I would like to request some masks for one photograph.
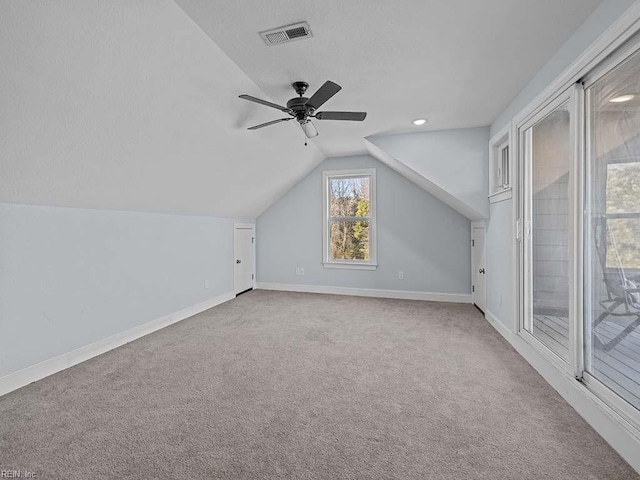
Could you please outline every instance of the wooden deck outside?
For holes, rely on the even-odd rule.
[[[640,326],[612,347],[608,352],[594,346],[591,350],[591,362],[587,364],[587,370],[635,407],[640,409]],[[534,315],[534,335],[563,358],[568,359],[568,318],[545,315]],[[593,333],[604,345],[617,338],[625,328],[614,321],[605,320],[594,329]]]

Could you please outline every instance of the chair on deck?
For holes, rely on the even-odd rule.
[[[604,311],[593,323],[593,330],[610,316],[619,317],[637,317],[634,321],[627,326],[608,342],[602,342],[594,332],[593,338],[596,346],[605,351],[609,351],[635,330],[640,324],[640,285],[628,279],[621,261],[613,233],[607,228],[606,217],[600,227],[602,234],[595,237],[599,240],[595,246],[600,260],[605,285],[608,298],[599,302]],[[616,260],[617,268],[607,267],[607,241],[610,241]]]

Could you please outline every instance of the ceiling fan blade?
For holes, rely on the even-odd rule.
[[[331,81],[326,81],[313,95],[306,103],[306,105],[311,106],[315,110],[316,110],[327,101],[340,91],[342,87],[335,83]]]
[[[301,127],[307,137],[308,138],[312,138],[318,136],[318,132],[314,124],[309,120],[302,124],[301,123]]]
[[[294,117],[289,117],[291,118],[284,118],[275,120],[261,124],[253,126],[248,128],[248,130],[254,130],[268,126],[278,123],[291,120]]]
[[[326,111],[319,112],[314,116],[319,120],[337,120],[358,121],[362,121],[366,118],[367,114],[366,112],[348,112]]]
[[[241,95],[238,97],[252,102],[253,102],[257,103],[274,108],[286,113],[289,113],[289,109],[283,106],[264,100],[248,95]]]

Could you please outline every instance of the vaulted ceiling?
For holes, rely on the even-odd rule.
[[[599,0],[407,0],[351,1],[228,0],[144,0],[133,2],[126,0],[4,0],[0,5],[0,132],[0,202],[254,218],[325,157],[365,151],[364,136],[416,130],[409,122],[418,116],[430,119],[423,131],[488,125],[529,79],[595,8]],[[368,110],[366,122],[317,122],[320,135],[305,148],[300,130],[291,122],[249,132],[245,127],[275,118],[279,112],[237,99],[242,92],[282,103],[292,96],[291,81],[308,80],[311,92],[329,78],[344,87],[326,106],[332,110]],[[256,32],[303,20],[310,22],[313,38],[268,48]]]
[[[8,0],[0,3],[0,105],[0,202],[248,218],[256,216],[324,158],[312,143],[306,148],[295,127],[266,131],[247,132],[244,127],[253,107],[237,98],[239,93],[264,94],[171,0],[56,0],[38,1]]]
[[[344,87],[325,107],[330,110],[368,111],[368,118],[362,124],[343,122],[316,122],[320,134],[314,141],[328,157],[365,152],[364,138],[371,135],[417,131],[410,121],[422,117],[430,120],[420,130],[438,130],[489,125],[507,106],[532,76],[584,21],[601,0],[324,0],[320,1],[262,0],[223,1],[197,0],[175,0],[178,4],[249,77],[274,101],[281,103],[296,95],[290,86],[292,81],[304,80],[310,83],[312,92],[328,79]],[[274,46],[266,46],[258,32],[301,21],[307,21],[314,37]],[[278,117],[278,112],[256,106],[250,120],[258,122]]]

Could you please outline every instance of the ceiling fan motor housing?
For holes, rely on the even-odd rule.
[[[291,98],[286,105],[288,109],[290,109],[298,122],[305,122],[308,117],[314,113],[314,109],[306,104],[308,98],[304,97]]]

